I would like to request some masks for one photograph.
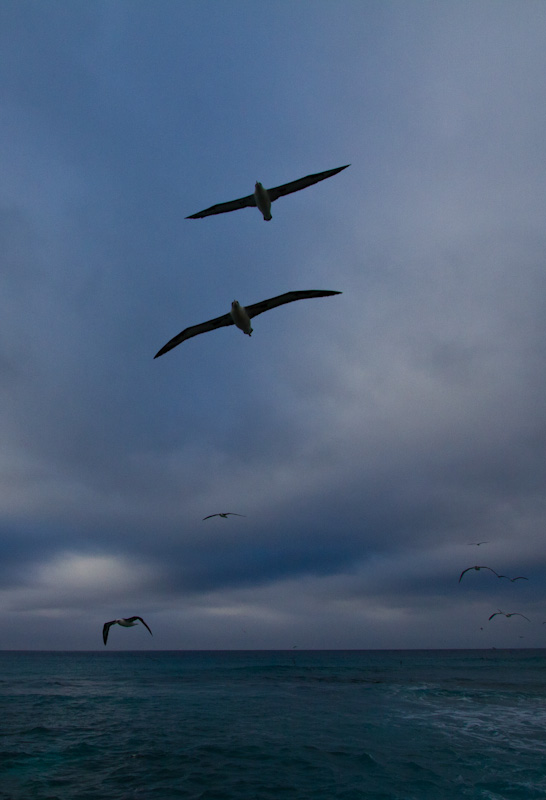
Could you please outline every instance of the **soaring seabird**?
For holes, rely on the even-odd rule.
[[[476,542],[468,543],[468,545],[472,545],[479,546],[486,543],[490,543],[487,541],[480,541]]]
[[[250,319],[270,309],[299,300],[335,295],[342,292],[326,290],[305,290],[303,291],[292,291],[254,304],[246,307],[240,305],[237,300],[233,300],[230,312],[221,316],[200,324],[189,327],[185,329],[173,338],[157,352],[154,358],[161,356],[182,342],[199,334],[234,324],[246,334],[250,336],[253,330],[250,323]]]
[[[221,512],[223,513],[212,514],[205,517],[202,521],[217,516],[224,518],[226,518],[231,515],[234,515],[244,517],[245,515],[234,513],[236,512]]]
[[[272,216],[270,211],[272,202],[282,196],[298,191],[334,175],[351,165],[346,165],[341,167],[314,174],[309,175],[281,186],[265,189],[260,182],[256,182],[254,193],[245,197],[227,202],[214,205],[204,210],[189,216],[185,219],[195,219],[227,212],[246,207],[258,207],[262,214],[265,221],[271,220]]]
[[[464,574],[469,571],[473,569],[477,571],[481,570],[482,569],[486,569],[491,571],[498,577],[506,577],[504,576],[500,576],[496,571],[491,568],[487,566],[473,566],[463,570],[459,578],[459,582],[460,582]]]
[[[512,616],[520,616],[527,620],[527,621],[531,621],[526,616],[518,612],[506,613],[499,610],[499,611],[492,614],[488,619],[491,620],[494,616],[499,615],[503,615],[508,618]]]
[[[104,644],[106,646],[110,627],[115,624],[117,624],[123,627],[131,627],[136,625],[138,620],[147,628],[151,635],[153,635],[150,628],[144,620],[139,616],[133,616],[129,618],[125,618],[117,619],[105,623],[103,627],[103,638]]]

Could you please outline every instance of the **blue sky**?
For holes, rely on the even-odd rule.
[[[0,6],[0,254],[0,640],[4,649],[99,649],[103,621],[138,613],[154,631],[111,629],[109,649],[351,648],[544,646],[546,642],[545,452],[546,216],[546,5],[534,2],[138,2],[4,2]],[[251,339],[231,326],[196,337],[154,361],[156,351],[182,328],[228,312],[232,299],[248,304],[298,289],[332,289],[344,294],[288,305],[255,318]],[[350,168],[322,183],[274,202],[269,223],[254,208],[194,221],[186,215],[252,192],[255,180],[271,187],[350,162]],[[458,574],[480,563],[529,581],[503,581],[485,571]],[[236,511],[245,518],[201,519],[219,511]],[[526,614],[532,622],[515,617],[488,616],[499,609]]]

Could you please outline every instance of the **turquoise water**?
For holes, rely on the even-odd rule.
[[[367,651],[293,652],[173,652],[27,653],[0,652],[0,799],[5,800],[107,800],[193,798],[201,800],[276,800],[280,798],[366,800],[536,799],[546,797],[546,651]]]

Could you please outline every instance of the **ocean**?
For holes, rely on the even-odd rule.
[[[0,800],[175,800],[278,800],[282,798],[304,800],[460,800],[530,800],[546,798],[546,650],[419,651],[292,651],[181,652],[0,652]]]

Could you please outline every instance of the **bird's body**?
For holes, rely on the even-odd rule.
[[[500,610],[498,610],[498,611],[494,613],[488,618],[490,622],[493,617],[498,615],[502,615],[508,618],[512,617],[513,616],[520,616],[527,620],[527,621],[531,621],[526,616],[518,612],[505,613]]]
[[[244,517],[246,515],[239,514],[235,512],[222,512],[220,513],[212,514],[205,517],[202,521],[217,516],[222,518],[227,519],[228,516],[233,515]]]
[[[155,354],[154,359],[160,356],[172,349],[182,342],[197,335],[222,327],[234,324],[246,334],[251,336],[252,330],[250,319],[266,311],[288,303],[303,299],[309,299],[339,294],[342,292],[329,290],[304,290],[290,292],[244,307],[236,299],[232,303],[231,309],[227,314],[187,328],[174,337]]]
[[[272,219],[271,210],[271,205],[272,201],[271,196],[267,189],[266,190],[260,182],[256,182],[255,185],[254,194],[255,204],[262,214],[264,221],[269,221]]]
[[[283,185],[266,190],[260,182],[256,182],[253,194],[234,200],[214,205],[204,210],[188,216],[186,219],[196,219],[227,212],[247,207],[257,207],[262,214],[265,221],[270,221],[272,217],[271,212],[271,204],[279,197],[298,191],[330,177],[345,169],[351,165],[344,166],[318,173],[312,174]]]
[[[151,635],[153,635],[149,627],[142,617],[138,616],[132,616],[134,617],[116,619],[105,623],[103,627],[103,637],[104,645],[106,645],[110,628],[113,625],[117,624],[123,627],[132,627],[136,625],[139,620],[148,630]]]
[[[241,306],[238,301],[233,301],[230,314],[234,324],[246,334],[250,336],[253,330],[251,326],[250,318],[244,306]]]
[[[478,571],[482,569],[485,569],[490,571],[494,573],[497,577],[501,577],[496,571],[491,568],[487,566],[473,566],[463,570],[459,578],[459,583],[465,573],[471,570],[475,570]]]

